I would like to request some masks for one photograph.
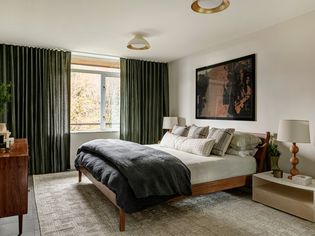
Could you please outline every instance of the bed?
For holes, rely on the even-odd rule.
[[[162,197],[153,196],[149,198],[138,198],[134,197],[132,192],[124,178],[120,176],[120,172],[110,164],[105,165],[104,169],[96,168],[98,162],[100,161],[97,155],[91,154],[89,158],[89,162],[85,162],[76,163],[79,175],[79,182],[81,182],[82,172],[119,210],[119,231],[125,231],[125,214],[134,212],[155,204],[168,200],[177,200],[182,198],[186,195],[196,196],[243,186],[250,185],[252,174],[265,171],[266,162],[265,164],[267,150],[270,136],[269,131],[265,134],[254,134],[261,138],[262,142],[257,151],[254,157],[241,157],[230,155],[226,155],[222,157],[213,156],[207,157],[192,154],[161,146],[157,144],[147,146],[153,150],[165,152],[179,159],[189,169],[191,176],[191,194],[178,195]],[[103,177],[94,174],[103,172]],[[127,200],[122,200],[122,196],[127,196]],[[115,181],[111,176],[116,176]],[[118,184],[116,179],[120,179]],[[232,168],[227,168],[228,165]]]

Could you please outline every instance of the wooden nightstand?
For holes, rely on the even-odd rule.
[[[310,221],[315,222],[315,180],[313,179],[312,185],[306,186],[295,184],[288,177],[289,174],[284,173],[283,178],[274,178],[271,172],[264,172],[257,174],[253,175],[253,200],[274,208],[278,209],[296,216],[306,219]]]
[[[19,216],[19,235],[22,234],[23,214],[26,214],[28,209],[28,145],[26,139],[16,139],[10,151],[5,153],[0,153],[0,218],[5,217],[17,215]]]

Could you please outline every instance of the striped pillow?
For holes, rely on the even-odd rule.
[[[181,136],[181,140],[179,139],[177,139],[177,141],[175,145],[175,148],[178,150],[203,156],[209,156],[213,147],[215,140],[213,139],[193,139],[182,137]]]
[[[187,136],[189,138],[206,138],[208,134],[209,128],[209,126],[203,127],[199,127],[193,124],[190,128]]]
[[[225,129],[211,128],[209,131],[209,133],[207,139],[214,139],[216,140],[211,152],[212,153],[216,155],[223,156],[227,150],[230,143],[232,139],[235,129],[230,129],[232,128]]]

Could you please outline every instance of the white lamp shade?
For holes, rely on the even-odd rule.
[[[176,117],[164,117],[163,120],[163,129],[171,129],[176,125],[178,124],[178,118]]]
[[[299,143],[310,143],[309,121],[305,120],[280,120],[278,130],[277,140],[279,141]]]

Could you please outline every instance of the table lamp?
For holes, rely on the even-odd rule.
[[[292,165],[290,172],[291,175],[287,178],[292,179],[292,176],[298,175],[300,171],[296,168],[297,164],[298,166],[299,160],[296,156],[299,150],[298,145],[297,147],[296,143],[310,143],[309,121],[305,120],[280,120],[278,129],[278,133],[277,140],[280,141],[288,142],[292,142],[292,145],[290,149],[292,156],[290,160],[290,162]]]
[[[163,120],[163,129],[166,129],[170,131],[171,133],[172,128],[176,125],[178,124],[178,117],[164,117]]]

